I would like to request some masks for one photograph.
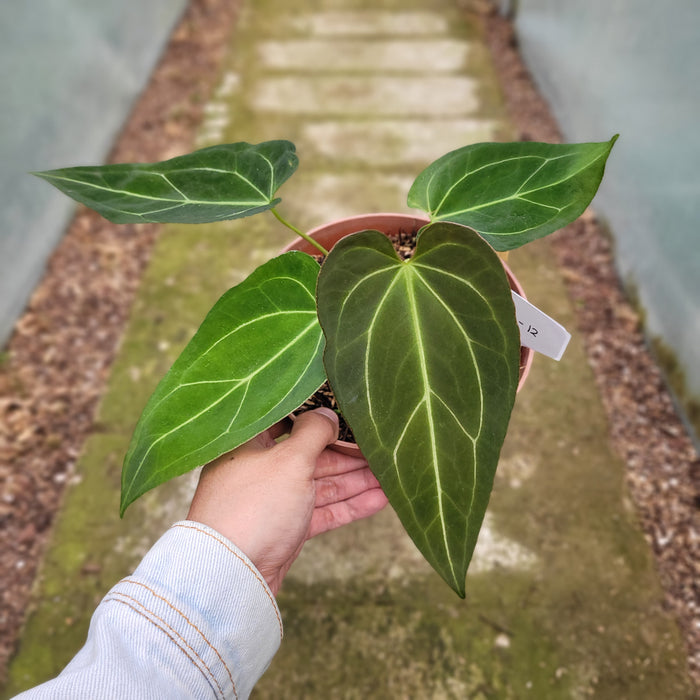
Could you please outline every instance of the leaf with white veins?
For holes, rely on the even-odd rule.
[[[120,164],[67,168],[33,173],[49,182],[69,196],[93,209],[114,223],[202,223],[246,217],[269,209],[281,201],[274,196],[277,190],[296,170],[298,162],[293,143],[279,140],[253,145],[243,142],[213,146],[157,163],[143,164]]]
[[[414,257],[406,262],[400,261],[387,237],[373,230],[345,237],[333,248],[322,267],[317,290],[319,318],[326,337],[325,366],[339,405],[368,461],[405,528],[427,560],[459,595],[465,595],[465,577],[490,495],[494,474],[514,401],[518,378],[520,341],[510,290],[501,262],[488,244],[474,231],[453,223],[440,223],[428,225],[419,236]]]
[[[317,316],[314,296],[319,267],[313,258],[303,253],[290,252],[273,259],[258,268],[242,283],[226,292],[210,311],[195,335],[150,397],[136,428],[123,466],[121,512],[147,490],[210,461],[245,442],[283,418],[305,401],[326,380],[322,360],[324,342]]]
[[[515,248],[556,231],[576,219],[592,200],[602,179],[607,158],[616,140],[616,136],[606,143],[553,144],[532,142],[498,143],[478,143],[461,148],[444,155],[426,168],[416,179],[409,192],[408,204],[429,213],[433,221],[451,221],[475,228],[496,250],[503,251]]]

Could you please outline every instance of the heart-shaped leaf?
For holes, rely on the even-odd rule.
[[[416,179],[409,192],[408,204],[429,213],[433,221],[442,220],[460,223],[475,229],[498,251],[509,250],[551,233],[573,221],[584,211],[594,196],[602,179],[607,158],[616,140],[616,135],[609,143],[553,144],[530,142],[473,144],[448,153],[430,165]]]
[[[76,167],[33,173],[52,184],[72,198],[90,207],[114,223],[203,223],[244,217],[272,208],[281,200],[274,198],[275,192],[296,170],[298,163],[294,145],[289,141],[277,140],[254,145],[242,142],[214,146],[158,163],[146,164],[120,164],[91,167]]]
[[[428,225],[419,236],[413,259],[401,262],[388,239],[377,231],[362,232],[343,239],[333,248],[322,267],[317,290],[319,316],[326,338],[325,366],[335,395],[362,451],[406,529],[427,560],[459,595],[465,595],[465,577],[490,495],[495,470],[514,402],[519,370],[519,333],[509,286],[501,262],[487,243],[474,231],[455,224],[441,223]]]
[[[140,495],[169,479],[202,465],[248,440],[283,418],[305,401],[326,380],[322,360],[324,341],[316,313],[315,290],[319,267],[313,258],[303,253],[289,252],[271,260],[255,270],[244,282],[226,292],[210,311],[195,335],[151,396],[137,425],[123,466],[121,512]]]

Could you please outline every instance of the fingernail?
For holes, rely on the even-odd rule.
[[[339,419],[336,413],[332,409],[325,407],[318,407],[314,412],[318,413],[324,416],[333,422],[335,426],[339,425]]]

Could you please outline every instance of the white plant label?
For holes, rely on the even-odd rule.
[[[572,335],[560,324],[516,293],[512,292],[517,321],[519,325],[521,344],[555,360],[560,361]]]

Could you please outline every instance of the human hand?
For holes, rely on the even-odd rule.
[[[320,408],[303,414],[296,419],[289,438],[279,443],[273,440],[282,433],[279,424],[203,468],[187,519],[208,525],[229,539],[245,553],[264,577],[275,596],[284,577],[306,541],[314,536],[376,513],[386,505],[387,499],[364,459],[347,456],[326,448],[338,437],[338,417],[329,409]]]

